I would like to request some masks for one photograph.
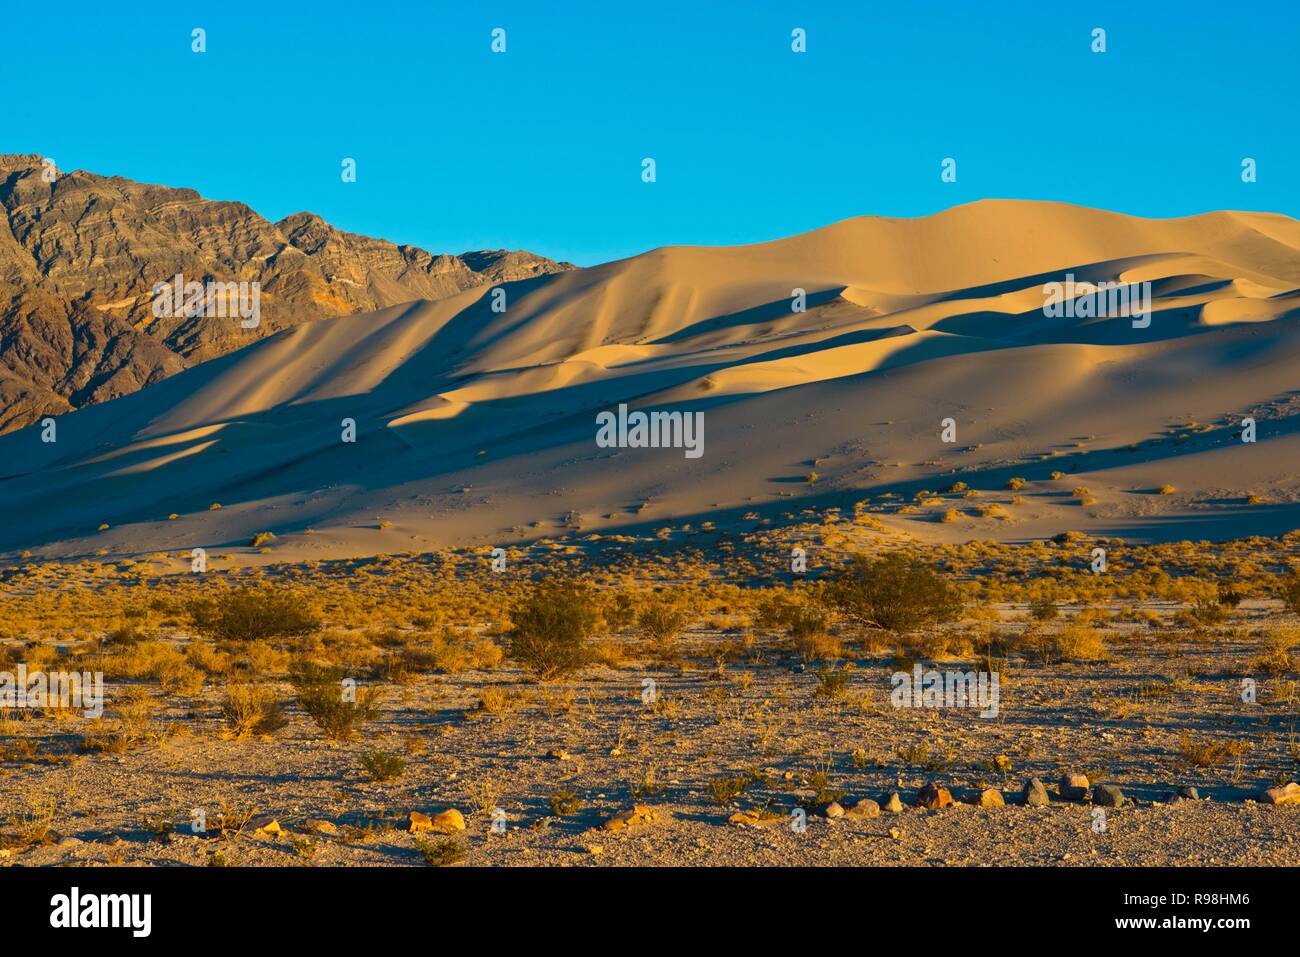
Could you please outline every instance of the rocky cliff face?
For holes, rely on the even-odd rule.
[[[22,427],[44,417],[130,393],[195,363],[230,352],[281,329],[318,318],[376,309],[414,299],[438,299],[474,286],[564,271],[574,267],[520,251],[482,251],[449,256],[338,230],[314,214],[302,212],[273,224],[242,203],[205,200],[194,190],[151,185],[80,171],[46,174],[41,156],[0,154],[0,432]],[[244,328],[236,317],[205,315],[155,316],[153,288],[179,274],[188,282],[258,282],[260,321],[255,328]]]

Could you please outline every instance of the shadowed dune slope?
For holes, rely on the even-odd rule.
[[[1292,394],[1300,358],[1300,223],[1276,214],[1221,212],[1175,220],[1149,220],[1055,203],[987,200],[916,220],[857,217],[790,239],[733,248],[671,247],[595,267],[505,283],[502,312],[490,288],[300,325],[119,399],[62,416],[52,443],[37,425],[0,438],[0,547],[63,555],[238,547],[257,531],[277,532],[277,559],[400,551],[442,544],[492,543],[553,533],[561,516],[579,511],[585,529],[600,532],[686,523],[776,521],[802,507],[913,500],[959,478],[1004,506],[987,515],[970,499],[879,512],[889,533],[924,538],[1034,538],[1071,528],[1137,538],[1206,538],[1284,532],[1300,524],[1300,439]],[[595,415],[619,405],[704,413],[704,454],[692,459],[682,449],[597,447]],[[1141,329],[1126,315],[1045,315],[1045,286],[1065,280],[1151,284],[1151,322]],[[996,494],[1013,475],[1029,482],[1014,503]],[[1258,442],[1239,441],[1241,417],[1255,418]],[[957,442],[939,440],[945,417],[956,422]]]

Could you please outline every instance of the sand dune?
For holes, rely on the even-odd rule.
[[[60,417],[54,444],[35,426],[0,438],[0,547],[56,555],[241,547],[260,530],[280,536],[272,558],[389,552],[439,545],[515,540],[555,533],[562,516],[579,511],[585,530],[598,532],[781,517],[808,505],[849,507],[870,497],[887,530],[923,538],[1035,538],[1069,529],[1141,539],[1276,534],[1300,525],[1300,461],[1292,397],[1300,345],[1300,223],[1280,215],[1222,212],[1175,220],[1148,220],[1054,203],[988,200],[917,220],[863,217],[776,242],[733,248],[670,247],[601,266],[503,284],[507,309],[496,313],[490,288],[302,325],[113,401]],[[595,415],[618,405],[704,413],[704,455],[688,459],[680,449],[597,447]],[[1151,283],[1151,323],[1137,329],[1128,316],[1044,315],[1045,285],[1069,278],[1079,282]],[[900,511],[897,505],[959,479],[985,494]],[[1234,433],[1241,415],[1256,417],[1258,442],[1244,445]],[[999,491],[1013,475],[1029,481],[1016,503]],[[957,442],[940,441],[941,420],[956,420]],[[345,420],[355,421],[356,442],[342,442]],[[982,515],[978,506],[995,502],[1003,515]],[[807,311],[791,310],[802,289]]]

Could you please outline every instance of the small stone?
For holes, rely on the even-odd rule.
[[[843,817],[845,813],[844,808],[837,802],[832,801],[823,807],[821,810],[822,815],[829,819],[833,819]]]
[[[1261,803],[1273,805],[1295,805],[1300,804],[1300,785],[1295,782],[1291,782],[1283,786],[1271,788],[1265,791],[1259,799]]]
[[[559,761],[566,761],[571,760],[571,756],[566,750],[559,748],[553,748],[548,753],[548,758]]]
[[[952,806],[954,802],[949,790],[939,786],[933,782],[929,782],[922,788],[917,797],[916,806],[929,809],[937,809]]]
[[[881,812],[880,806],[876,801],[868,799],[862,799],[855,804],[844,813],[846,817],[854,819],[869,819],[879,817]]]
[[[412,811],[408,813],[407,826],[407,830],[411,833],[422,833],[432,830],[433,826],[432,820],[429,816],[417,811]]]
[[[277,837],[282,833],[282,829],[278,821],[272,815],[260,815],[250,819],[249,824],[256,836],[269,837]]]
[[[1035,777],[1030,779],[1025,783],[1022,794],[1025,805],[1031,807],[1046,807],[1049,803],[1049,798],[1046,790],[1040,779]]]
[[[1061,796],[1064,800],[1081,801],[1085,799],[1090,785],[1087,777],[1081,773],[1067,772],[1061,776],[1059,787]]]
[[[331,822],[324,819],[312,819],[305,822],[304,829],[309,832],[329,836],[335,836],[339,834],[339,829]]]
[[[891,828],[890,833],[891,838],[895,840],[901,839],[902,833],[898,828]]]
[[[84,842],[80,839],[75,837],[69,836],[60,841],[58,846],[62,848],[73,848],[82,845]]]
[[[1187,786],[1179,789],[1177,793],[1178,798],[1190,800],[1200,800],[1198,789],[1194,787]]]
[[[984,808],[995,808],[1002,807],[1006,804],[1000,790],[994,789],[986,789],[981,791],[974,803],[979,807]]]
[[[433,816],[431,823],[432,829],[444,834],[449,834],[466,830],[465,819],[459,810],[452,808],[441,812]]]
[[[890,794],[884,806],[885,811],[891,813],[901,813],[904,809],[900,795],[896,792]]]
[[[1114,785],[1098,785],[1093,788],[1092,799],[1094,804],[1104,807],[1119,808],[1125,804],[1125,797],[1120,788]]]
[[[593,856],[598,856],[603,853],[604,848],[600,845],[587,845],[586,850]]]

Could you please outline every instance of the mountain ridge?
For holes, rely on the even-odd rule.
[[[43,158],[33,154],[0,154],[0,432],[22,427],[42,418],[133,392],[192,365],[229,352],[276,331],[318,318],[370,311],[406,301],[436,299],[477,286],[566,271],[575,267],[521,251],[483,250],[452,256],[339,230],[314,213],[300,212],[273,223],[239,201],[206,200],[192,188],[159,186],[81,170],[58,172],[47,183]],[[154,317],[152,287],[179,274],[196,281],[256,282],[260,285],[261,322],[250,330],[221,317]]]

